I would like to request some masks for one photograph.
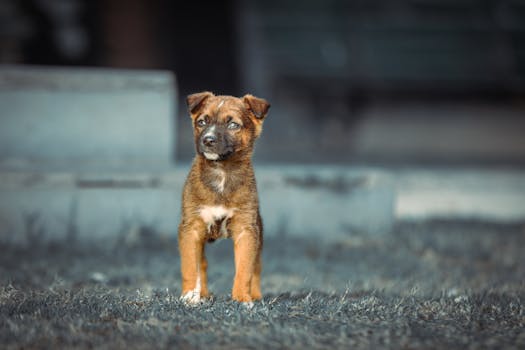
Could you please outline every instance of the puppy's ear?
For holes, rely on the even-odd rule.
[[[213,93],[206,91],[202,92],[193,94],[187,96],[186,100],[188,108],[191,114],[196,114],[202,107],[205,100],[210,97],[214,96]]]
[[[243,100],[248,109],[252,112],[255,117],[260,120],[263,120],[267,114],[270,107],[270,104],[265,100],[261,98],[259,98],[249,94],[248,94],[243,97]]]

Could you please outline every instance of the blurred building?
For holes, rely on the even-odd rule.
[[[105,1],[73,0],[4,0],[0,5],[0,62],[14,63],[168,69],[176,73],[181,97],[189,93],[206,89],[220,93],[239,95],[248,92],[267,98],[273,105],[257,155],[259,160],[309,162],[501,162],[520,163],[525,157],[525,144],[521,136],[525,131],[524,113],[525,79],[525,3],[519,0],[455,1],[442,0],[354,1],[275,1],[245,0],[203,3],[162,0]],[[178,118],[177,157],[189,160],[193,151],[187,118],[182,109]]]

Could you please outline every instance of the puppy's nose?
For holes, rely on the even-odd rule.
[[[209,147],[214,145],[217,141],[217,140],[216,136],[210,135],[208,135],[203,138],[203,143],[204,145]]]

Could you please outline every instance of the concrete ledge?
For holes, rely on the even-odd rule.
[[[279,166],[257,165],[256,170],[263,219],[266,236],[284,235],[321,237],[330,240],[337,240],[356,232],[374,235],[387,234],[397,220],[463,219],[508,222],[525,220],[525,170],[453,169],[424,169],[384,170],[364,168],[314,166]],[[88,239],[108,238],[134,240],[139,233],[154,230],[175,238],[180,217],[181,190],[189,168],[188,164],[174,169],[153,173],[124,172],[92,173],[57,173],[0,172],[0,240],[23,242],[34,239]]]
[[[454,169],[408,169],[392,172],[393,181],[395,182],[398,195],[396,201],[396,218],[404,220],[422,220],[435,218],[470,219],[507,222],[520,221],[525,220],[525,169]]]
[[[0,173],[0,239],[21,242],[33,239],[87,239],[128,237],[146,229],[152,229],[175,237],[180,217],[180,202],[182,187],[190,165],[169,171],[153,174],[129,172],[97,174],[5,172]],[[278,167],[258,166],[256,169],[262,213],[266,235],[322,235],[326,238],[340,238],[355,230],[376,234],[389,232],[394,220],[394,188],[380,172],[335,168],[297,167]]]
[[[136,163],[169,165],[173,162],[175,129],[174,120],[177,92],[173,75],[169,72],[82,68],[58,68],[23,66],[0,66],[0,104],[2,108],[2,126],[0,130],[0,168],[33,170],[35,165],[52,169],[68,166],[78,167],[79,165],[103,168],[109,166],[121,169]]]
[[[331,167],[306,166],[302,167],[256,167],[261,206],[261,214],[266,227],[277,234],[284,234],[310,236],[320,236],[324,238],[342,238],[352,232],[359,231],[371,234],[385,234],[389,232],[394,222],[395,188],[388,175],[381,171],[369,169],[355,169],[344,167]]]

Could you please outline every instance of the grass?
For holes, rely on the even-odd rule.
[[[69,245],[62,243],[21,246],[3,245],[0,260],[0,344],[7,348],[228,348],[474,348],[525,348],[525,259],[522,249],[525,238],[524,224],[504,225],[475,222],[449,222],[402,223],[390,234],[379,238],[349,231],[347,240],[335,242],[307,240],[285,235],[267,237],[264,250],[263,300],[250,309],[231,301],[228,295],[233,276],[231,242],[225,241],[208,246],[210,288],[215,294],[212,299],[196,307],[187,307],[179,301],[180,281],[176,242],[146,230],[134,243],[79,244]]]

